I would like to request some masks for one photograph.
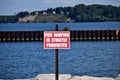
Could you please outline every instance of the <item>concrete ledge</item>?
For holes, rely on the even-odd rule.
[[[59,80],[120,80],[120,73],[116,78],[106,77],[99,77],[85,76],[72,76],[69,74],[59,74]],[[38,74],[35,78],[23,79],[0,79],[1,80],[55,80],[55,74]]]
[[[33,80],[55,80],[55,74],[39,74],[41,75],[37,75]],[[59,74],[59,80],[68,80],[72,77],[71,76],[70,74]]]
[[[119,74],[115,80],[120,80],[120,74]]]
[[[96,77],[84,76],[79,77],[81,76],[75,76],[70,79],[71,80],[116,80],[114,78],[106,77]]]
[[[99,77],[85,76],[72,76],[69,74],[59,74],[59,80],[120,80],[120,73],[117,78],[113,79],[115,78],[107,77]],[[33,80],[55,80],[55,74],[40,74],[36,76]]]
[[[0,79],[1,80],[33,80],[33,78],[29,78],[31,79]]]

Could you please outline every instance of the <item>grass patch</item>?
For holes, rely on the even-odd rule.
[[[34,20],[34,22],[64,22],[68,19],[63,15],[59,14],[49,14],[43,15],[41,14],[37,16],[36,17]]]

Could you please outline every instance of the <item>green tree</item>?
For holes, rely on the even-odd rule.
[[[19,18],[25,17],[25,16],[29,15],[29,12],[25,11],[23,12],[19,12],[16,16]]]

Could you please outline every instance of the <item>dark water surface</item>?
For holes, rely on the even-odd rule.
[[[60,73],[62,73],[66,74],[66,73],[74,75],[84,75],[97,76],[101,76],[116,77],[120,72],[120,41],[81,41],[79,42],[71,42],[71,48],[68,50],[59,50],[59,59]],[[0,78],[12,78],[10,79],[17,78],[29,78],[34,77],[38,74],[49,73],[53,73],[55,72],[54,68],[55,64],[55,50],[47,50],[43,49],[43,42],[0,42]],[[110,28],[111,29],[120,29],[120,22],[106,22],[104,23],[59,23],[59,29],[63,30],[62,29],[66,26],[70,26],[68,27],[73,30],[78,30],[83,29],[81,30],[90,29],[101,29],[101,30]],[[9,31],[28,30],[54,30],[55,23],[40,23],[34,24],[36,23],[26,24],[21,24],[15,23],[17,24],[0,24],[0,31]]]
[[[59,30],[63,30],[64,27],[69,27],[70,30],[103,30],[112,29],[110,30],[120,29],[120,22],[91,22],[87,23],[13,23],[15,24],[8,23],[4,24],[0,24],[0,31],[22,31],[20,30],[24,31],[28,31],[39,30],[55,30],[55,24],[58,24],[59,26]]]

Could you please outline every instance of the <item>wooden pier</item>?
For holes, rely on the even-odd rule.
[[[0,34],[0,41],[3,42],[13,42],[26,41],[43,41],[43,31],[1,31]]]
[[[117,41],[119,40],[120,42],[120,30],[72,30],[70,31],[71,41]],[[43,41],[43,39],[44,31],[0,31],[0,42],[13,42],[28,41]]]
[[[73,31],[69,32],[71,33],[71,41],[115,41],[120,40],[120,30],[81,30],[79,31],[75,30],[77,31]]]

